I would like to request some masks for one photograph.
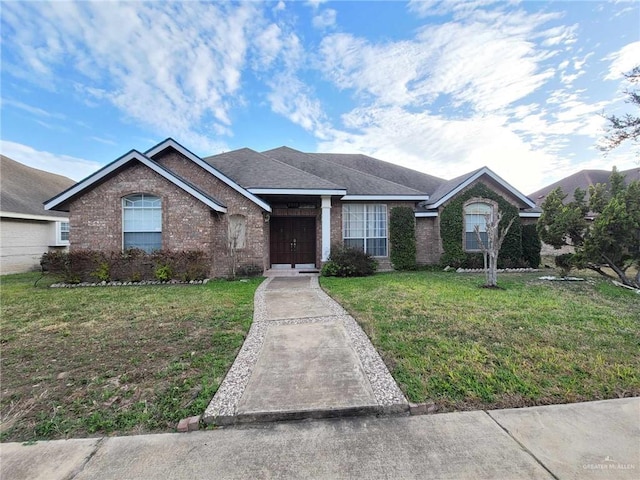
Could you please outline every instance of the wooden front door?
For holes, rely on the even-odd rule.
[[[270,221],[270,244],[271,264],[290,264],[294,269],[296,265],[305,264],[315,265],[316,251],[316,234],[315,225],[316,221],[314,217],[272,217]]]

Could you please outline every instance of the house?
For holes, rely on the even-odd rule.
[[[581,171],[561,179],[530,194],[529,197],[535,201],[537,206],[541,206],[547,195],[557,188],[560,187],[567,196],[566,201],[570,202],[574,200],[573,194],[578,187],[586,192],[585,198],[588,203],[589,197],[589,187],[598,184],[608,184],[611,170],[581,170]],[[635,180],[640,180],[640,168],[633,168],[619,172],[624,175],[627,182]]]
[[[67,213],[55,211],[44,211],[43,202],[60,191],[76,183],[69,178],[29,167],[0,154],[1,187],[0,192],[0,273],[5,274],[23,272],[39,268],[39,264],[42,254],[52,249],[66,249],[68,245],[69,226]]]
[[[211,276],[228,276],[234,262],[263,269],[319,268],[329,257],[332,244],[346,244],[363,249],[377,258],[381,269],[390,269],[389,216],[395,206],[407,206],[414,210],[416,221],[417,259],[418,264],[436,264],[445,255],[456,257],[480,251],[472,227],[483,224],[485,211],[507,208],[519,217],[516,244],[520,245],[521,225],[534,224],[540,213],[533,202],[486,167],[449,181],[362,155],[306,153],[286,147],[260,152],[246,148],[201,158],[170,138],[143,153],[133,150],[46,202],[45,210],[69,212],[71,248],[114,251],[135,247],[144,249],[203,250],[212,253]],[[448,206],[461,201],[457,223],[452,222]],[[444,241],[440,219],[443,214],[449,219]]]

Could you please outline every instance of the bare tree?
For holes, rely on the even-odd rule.
[[[228,244],[229,254],[231,258],[231,277],[236,278],[239,260],[239,250],[245,247],[246,226],[245,217],[238,215],[232,215],[229,217],[228,234]]]
[[[484,256],[484,263],[486,275],[486,287],[497,287],[497,262],[499,253],[504,240],[516,217],[512,218],[504,229],[500,230],[499,225],[502,219],[502,213],[498,210],[494,213],[484,215],[486,224],[487,244],[485,244],[480,233],[480,229],[477,224],[474,229]]]

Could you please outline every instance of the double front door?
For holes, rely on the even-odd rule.
[[[294,268],[298,265],[315,265],[316,255],[316,221],[315,217],[272,217],[270,220],[270,241],[271,265],[283,265],[288,264]]]

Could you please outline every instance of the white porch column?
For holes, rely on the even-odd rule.
[[[331,196],[322,196],[321,211],[322,238],[321,241],[321,260],[324,262],[328,261],[330,253],[331,233],[330,234],[331,208]]]

